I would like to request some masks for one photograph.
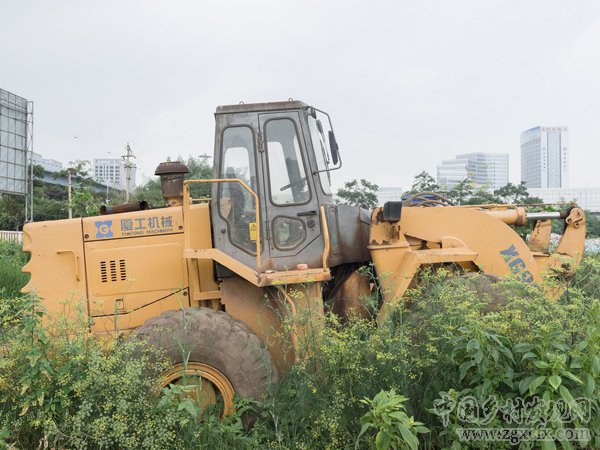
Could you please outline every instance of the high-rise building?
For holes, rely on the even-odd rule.
[[[568,187],[568,164],[567,160],[568,142],[568,128],[564,126],[550,127],[537,126],[523,132],[520,137],[521,157],[521,180],[525,182],[528,188],[553,188]]]
[[[385,203],[389,201],[400,201],[402,196],[403,191],[401,187],[380,187],[376,193],[379,205],[383,205]]]
[[[493,189],[497,189],[508,184],[508,154],[504,153],[493,153],[473,152],[475,153],[458,154],[455,159],[443,160],[441,165],[437,165],[437,183],[442,187],[447,188],[451,188],[462,181],[467,179],[476,186]]]
[[[93,159],[93,170],[95,180],[103,184],[111,186],[113,188],[125,191],[126,181],[125,165],[123,159],[116,159],[107,158],[103,159]],[[135,188],[136,169],[134,165],[130,170],[129,189],[132,192]]]

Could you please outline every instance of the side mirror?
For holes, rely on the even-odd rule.
[[[337,165],[339,161],[339,154],[338,152],[339,148],[334,135],[333,131],[330,130],[328,133],[330,152],[331,150],[331,155],[334,165]]]

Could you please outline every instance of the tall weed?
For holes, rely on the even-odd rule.
[[[28,282],[29,275],[21,272],[22,267],[27,261],[27,255],[22,252],[20,244],[15,244],[0,240],[0,299],[6,298],[9,299],[14,297],[20,295],[20,289]]]
[[[177,386],[168,387],[161,392],[156,392],[159,374],[168,367],[167,361],[159,354],[133,343],[99,339],[89,334],[88,325],[82,312],[78,320],[68,323],[60,322],[43,324],[44,312],[36,298],[26,296],[16,318],[0,337],[0,429],[5,442],[18,448],[203,448],[230,448],[249,439],[243,435],[240,417],[235,415],[215,428],[216,419],[207,415],[204,424],[199,421],[200,412],[189,399],[181,401],[182,395]]]
[[[515,444],[528,449],[542,444],[534,442],[480,442],[464,440],[457,433],[466,427],[506,428],[516,425],[497,411],[492,415],[466,416],[459,406],[465,398],[477,405],[515,405],[519,398],[530,403],[537,398],[576,412],[573,421],[544,410],[522,427],[562,430],[577,428],[590,430],[590,441],[544,443],[547,448],[557,445],[585,448],[599,447],[600,406],[600,258],[587,256],[565,294],[555,303],[545,297],[542,290],[511,281],[499,281],[489,292],[478,290],[476,280],[440,270],[420,273],[418,284],[392,312],[384,324],[356,317],[343,324],[332,314],[327,315],[304,337],[302,359],[271,389],[270,396],[258,403],[238,398],[239,413],[224,420],[206,413],[200,422],[198,406],[184,398],[176,385],[157,392],[154,387],[159,373],[166,367],[161,356],[126,342],[101,340],[87,334],[88,325],[83,314],[78,321],[43,326],[44,314],[35,297],[22,297],[0,312],[0,320],[6,324],[0,336],[0,443],[21,448],[44,446],[59,448],[248,448],[308,449],[377,448],[377,435],[382,431],[379,444],[427,448],[508,448]],[[258,418],[250,429],[243,426],[240,415],[253,407]],[[393,434],[400,424],[406,425],[414,438]],[[284,329],[291,336],[296,327],[287,316]],[[586,412],[575,400],[583,399],[591,407]],[[361,428],[372,423],[359,438]]]

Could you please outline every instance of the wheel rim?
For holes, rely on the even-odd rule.
[[[224,374],[215,368],[204,363],[190,362],[186,364],[179,363],[175,365],[170,369],[162,374],[162,386],[167,388],[170,384],[184,386],[186,395],[194,399],[198,406],[203,410],[210,405],[218,405],[223,416],[234,412],[234,389],[230,382]]]

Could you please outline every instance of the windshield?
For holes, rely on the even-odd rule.
[[[329,170],[331,162],[330,157],[331,154],[327,137],[331,128],[329,117],[325,114],[315,109],[311,109],[308,118],[309,129],[312,145],[317,163],[322,188],[326,195],[331,194],[331,182]],[[314,111],[314,117],[312,114]]]

